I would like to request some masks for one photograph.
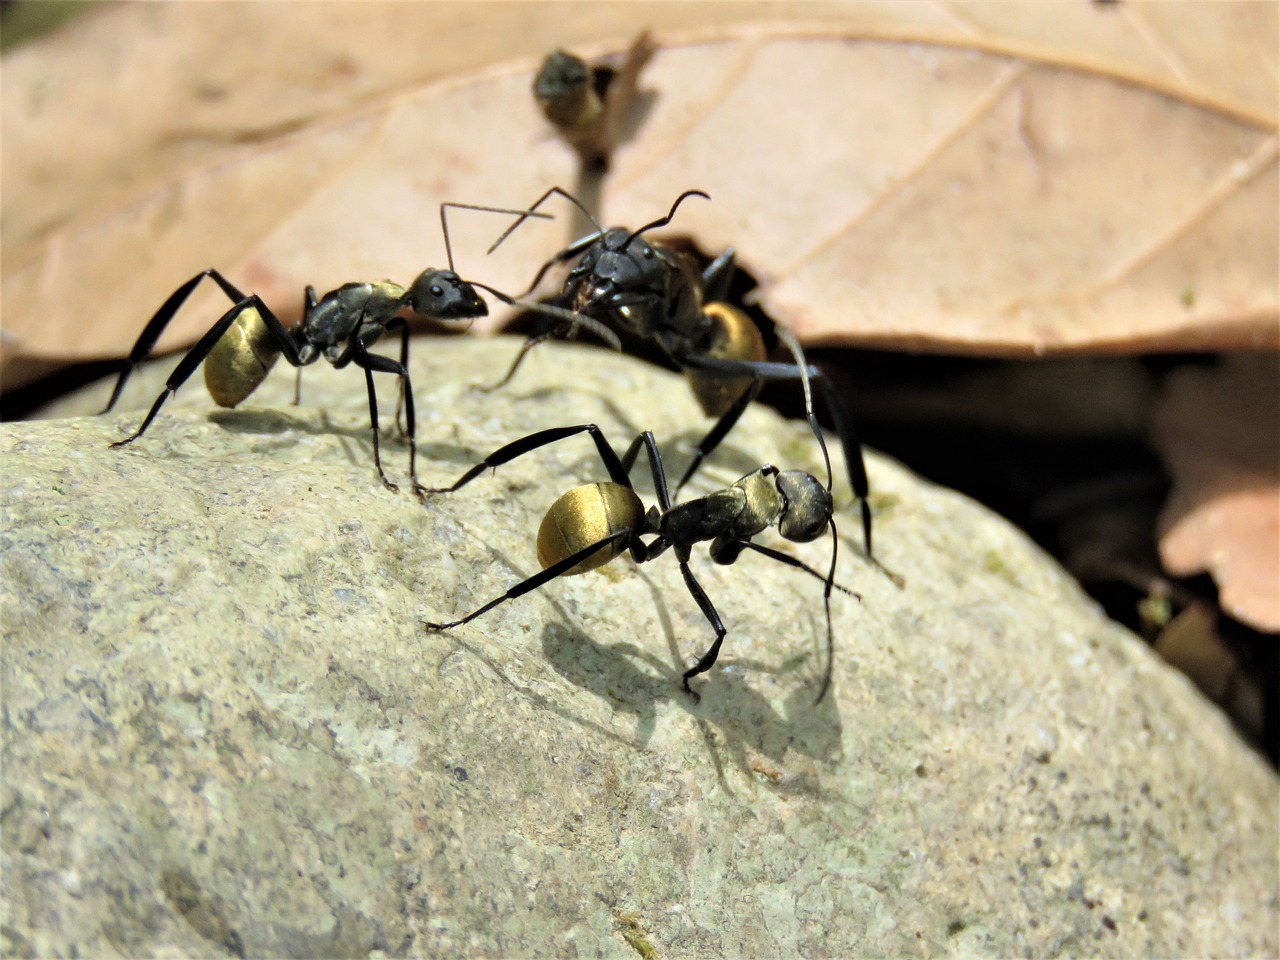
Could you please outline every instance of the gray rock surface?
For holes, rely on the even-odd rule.
[[[282,369],[239,411],[214,410],[196,380],[131,448],[107,449],[139,415],[3,425],[3,789],[2,950],[7,955],[558,955],[661,956],[930,955],[1274,956],[1277,952],[1277,779],[1187,683],[1101,614],[1048,558],[999,518],[877,456],[870,459],[880,554],[907,582],[900,590],[864,560],[854,512],[841,512],[841,579],[864,598],[835,598],[837,642],[833,695],[813,705],[826,651],[818,581],[753,554],[720,569],[698,552],[694,567],[731,631],[697,705],[679,690],[679,671],[711,638],[670,557],[559,581],[449,633],[427,634],[421,621],[459,616],[536,570],[533,536],[545,506],[572,484],[604,476],[586,437],[545,449],[428,505],[384,490],[373,474],[361,375],[309,368],[301,408],[290,406],[293,370]],[[444,484],[497,445],[543,426],[598,421],[620,447],[640,428],[654,429],[675,468],[706,423],[677,379],[601,351],[540,347],[510,388],[487,396],[468,388],[505,370],[514,341],[419,340],[413,357],[424,481]],[[813,469],[817,452],[804,427],[754,409],[701,478],[701,489],[727,483],[764,461]],[[404,478],[405,447],[384,444],[388,473]],[[828,541],[786,548],[821,567]],[[149,404],[155,380],[129,392]],[[387,421],[395,390],[382,387]]]

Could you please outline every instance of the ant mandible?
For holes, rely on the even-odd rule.
[[[424,492],[416,477],[415,413],[408,369],[408,325],[400,310],[439,320],[470,320],[487,315],[487,305],[474,288],[479,287],[510,305],[517,301],[485,285],[462,280],[454,270],[446,216],[448,207],[551,220],[545,213],[442,202],[440,214],[449,269],[425,269],[407,288],[390,281],[347,283],[317,299],[314,287],[305,288],[302,323],[290,331],[256,294],[244,294],[216,269],[205,269],[176,289],[149,320],[126,360],[103,414],[112,410],[134,368],[146,358],[174,316],[204,277],[212,279],[234,305],[191,348],[171,375],[136,432],[110,445],[116,449],[142,437],[164,404],[204,361],[205,384],[216,404],[234,408],[258,387],[280,356],[299,371],[299,391],[302,368],[323,358],[339,370],[351,363],[364,370],[369,404],[374,460],[382,483],[393,492],[399,488],[386,477],[380,458],[378,407],[373,372],[393,373],[400,379],[409,448],[409,476],[416,495]],[[402,335],[399,361],[369,351],[384,334],[398,328]],[[529,305],[545,313],[555,309]]]
[[[694,545],[708,540],[710,558],[718,564],[731,565],[747,549],[803,571],[823,581],[827,632],[827,665],[815,703],[823,700],[830,685],[834,642],[829,599],[834,587],[860,599],[859,595],[834,582],[838,545],[830,490],[808,473],[764,465],[722,490],[673,506],[657,442],[649,430],[637,435],[621,459],[595,423],[541,430],[499,448],[461,476],[451,487],[428,490],[432,493],[454,492],[483,473],[544,446],[584,432],[590,433],[611,480],[578,486],[558,498],[543,517],[537,537],[538,560],[543,569],[462,618],[448,622],[427,622],[428,630],[445,630],[467,623],[504,602],[528,593],[559,577],[580,574],[604,565],[627,550],[636,563],[647,563],[671,549],[677,558],[686,587],[715,632],[713,644],[682,677],[683,688],[697,699],[689,679],[710,669],[716,663],[727,629],[688,564]],[[812,542],[830,527],[832,537],[831,566],[826,576],[796,558],[752,541],[769,526],[775,526],[783,537],[794,542]],[[647,453],[658,505],[647,510],[634,490],[629,475],[642,446]],[[647,544],[641,537],[655,535]]]
[[[551,267],[577,259],[553,303],[583,318],[593,318],[655,343],[685,373],[704,412],[719,419],[696,446],[692,461],[675,487],[677,493],[716,448],[769,380],[800,380],[804,395],[805,414],[820,445],[830,487],[831,461],[814,412],[811,385],[816,386],[832,418],[843,449],[851,487],[860,504],[866,555],[874,560],[868,480],[861,447],[851,417],[830,381],[820,369],[807,363],[800,343],[786,327],[778,323],[774,333],[794,358],[792,363],[768,362],[762,332],[748,315],[725,302],[734,270],[734,250],[727,250],[700,272],[690,256],[662,242],[645,240],[642,234],[669,224],[682,202],[691,197],[711,198],[701,190],[688,190],[678,196],[667,215],[632,231],[619,227],[603,230],[579,200],[559,187],[549,188],[528,210],[533,211],[554,194],[567,199],[585,214],[597,229],[557,253],[540,268],[526,295],[536,288]],[[530,349],[545,340],[572,330],[574,321],[561,322],[528,338],[505,376],[489,390],[508,383]],[[525,221],[521,216],[491,245],[490,253]]]

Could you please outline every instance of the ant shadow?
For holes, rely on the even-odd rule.
[[[840,749],[840,721],[832,696],[814,705],[812,685],[802,684],[788,697],[780,714],[766,698],[730,674],[738,672],[713,670],[697,686],[697,700],[682,689],[683,660],[665,602],[648,576],[639,576],[653,595],[660,624],[675,665],[631,642],[601,643],[587,632],[559,623],[547,623],[542,632],[543,654],[556,673],[570,683],[607,701],[614,709],[635,716],[634,745],[646,747],[656,727],[658,702],[667,701],[687,711],[696,720],[722,788],[733,793],[725,779],[723,754],[727,753],[743,776],[752,779],[751,754],[763,754],[778,764],[785,761],[788,751],[796,751],[823,763],[835,759]],[[755,671],[794,672],[795,662],[778,666],[737,660],[728,652],[720,658],[724,666],[746,666]]]
[[[823,764],[836,759],[842,749],[841,723],[833,695],[814,704],[815,684],[799,682],[779,712],[767,699],[733,676],[743,666],[755,672],[793,673],[808,656],[801,654],[778,665],[734,658],[732,651],[732,626],[719,664],[731,670],[715,669],[701,679],[696,700],[681,688],[685,660],[663,595],[647,573],[633,566],[634,573],[650,592],[671,659],[665,660],[633,642],[601,643],[592,633],[573,626],[573,618],[562,602],[544,592],[541,597],[555,613],[542,629],[541,647],[548,665],[565,681],[601,699],[614,711],[635,717],[630,737],[557,703],[510,676],[496,659],[457,636],[452,641],[487,665],[497,678],[540,708],[630,749],[645,749],[656,729],[659,703],[667,701],[687,711],[696,721],[722,789],[734,792],[726,780],[723,756],[727,750],[733,764],[748,781],[756,780],[750,757],[759,753],[781,765],[792,750]],[[815,651],[822,647],[821,629],[810,618]],[[786,790],[813,789],[793,779]],[[702,640],[709,644],[712,636],[709,630]],[[518,566],[501,559],[518,574]]]
[[[289,433],[299,433],[313,436],[355,434],[358,428],[334,425],[326,412],[321,411],[320,424],[301,412],[262,408],[258,409],[217,409],[209,411],[208,420],[227,432],[239,435],[280,436],[282,445],[287,442],[282,435]],[[364,430],[367,434],[369,428],[365,425]]]
[[[263,437],[266,441],[258,447],[258,452],[293,449],[296,434],[320,437],[334,437],[340,442],[346,459],[352,466],[373,462],[373,444],[369,425],[336,424],[326,409],[308,411],[319,417],[275,409],[249,410],[219,410],[210,411],[208,419],[227,432],[235,435]],[[461,445],[434,441],[424,442],[419,439],[416,444],[420,463],[434,461],[469,463],[474,462],[475,452]],[[380,428],[380,447],[384,465],[389,453],[407,458],[409,448],[407,437],[393,424],[382,424]]]

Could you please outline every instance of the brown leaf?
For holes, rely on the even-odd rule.
[[[30,189],[4,192],[6,382],[15,382],[14,356],[79,358],[122,355],[154,308],[180,281],[213,264],[296,319],[303,286],[388,277],[403,281],[444,259],[435,209],[441,199],[515,206],[576,177],[574,155],[552,136],[529,96],[530,74],[541,53],[561,45],[587,56],[621,49],[640,26],[654,25],[660,48],[641,82],[658,97],[638,136],[618,152],[602,205],[608,222],[641,223],[664,211],[680,189],[706,187],[716,202],[683,207],[676,225],[711,249],[732,245],[761,282],[760,300],[809,340],[1016,354],[1063,351],[1277,346],[1276,50],[1274,5],[662,5],[318,5],[129,5],[110,9],[5,58],[3,163],[10,180]],[[515,292],[565,236],[554,224],[527,225],[491,260],[481,253],[501,224],[476,214],[453,225],[459,271]],[[162,347],[189,343],[223,307],[212,295],[182,311]]]
[[[1209,571],[1220,586],[1220,605],[1237,618],[1264,631],[1280,632],[1280,364],[1274,356],[1239,355],[1228,357],[1215,369],[1184,368],[1171,375],[1164,397],[1157,404],[1153,423],[1154,440],[1175,479],[1175,488],[1162,513],[1160,550],[1163,563],[1172,574],[1182,576]]]

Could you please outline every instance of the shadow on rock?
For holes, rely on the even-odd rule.
[[[736,755],[735,760],[746,770],[746,752],[762,753],[781,763],[789,751],[797,751],[823,763],[837,757],[840,746],[840,719],[832,696],[815,706],[811,687],[801,685],[787,698],[785,715],[777,712],[767,699],[737,678],[712,671],[710,680],[699,687],[700,699],[696,702],[681,687],[681,670],[630,643],[601,644],[584,632],[555,623],[545,625],[542,635],[543,652],[552,668],[567,681],[610,702],[615,708],[636,716],[635,740],[645,746],[654,732],[657,701],[670,700],[688,711],[701,722],[715,726]]]

